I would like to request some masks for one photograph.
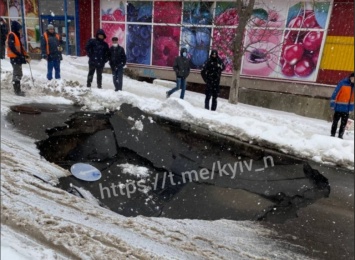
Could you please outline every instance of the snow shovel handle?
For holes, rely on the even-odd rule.
[[[31,77],[33,85],[34,88],[35,86],[34,85],[34,81],[32,72],[30,63],[28,62],[27,62],[29,66],[30,70]]]

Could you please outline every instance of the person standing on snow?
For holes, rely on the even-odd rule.
[[[92,83],[95,71],[96,69],[97,83],[97,87],[102,89],[102,74],[105,64],[109,59],[109,52],[110,54],[109,45],[105,41],[106,35],[103,29],[99,29],[96,33],[96,37],[94,39],[90,39],[87,43],[85,48],[89,59],[89,71],[87,81],[87,87],[91,87],[91,83]]]
[[[8,44],[7,51],[7,55],[10,59],[11,64],[13,68],[13,85],[15,94],[19,96],[24,96],[25,94],[21,89],[21,80],[23,75],[22,68],[22,64],[30,63],[30,57],[24,48],[21,42],[22,26],[18,21],[12,21],[11,26],[11,31],[8,35],[7,40]]]
[[[0,59],[5,59],[5,43],[7,38],[8,30],[7,24],[5,19],[1,17],[0,18]]]
[[[119,46],[117,37],[113,37],[112,40],[112,45],[110,48],[109,62],[112,72],[113,78],[113,82],[115,87],[115,91],[123,90],[122,89],[123,77],[123,68],[126,64],[126,56],[125,51],[123,47]]]
[[[205,109],[209,109],[209,105],[211,97],[212,95],[212,102],[211,111],[215,111],[217,107],[217,98],[219,93],[220,87],[219,85],[220,83],[221,72],[225,69],[225,66],[222,60],[219,58],[217,50],[212,50],[210,56],[210,57],[204,64],[201,71],[201,75],[206,84],[205,95],[206,95],[205,102]]]
[[[342,139],[344,134],[346,125],[349,117],[349,113],[354,110],[354,73],[351,73],[348,77],[341,80],[338,84],[333,93],[331,97],[330,106],[334,111],[332,127],[331,128],[331,136],[335,136],[339,120],[341,119],[341,122],[339,130],[338,137]]]
[[[60,73],[60,60],[62,60],[62,52],[63,48],[62,47],[63,42],[59,34],[56,33],[53,25],[49,24],[46,31],[43,35],[42,39],[41,40],[41,46],[42,58],[47,60],[47,79],[52,81],[53,77],[53,68],[55,71],[55,79],[59,79],[61,78]]]
[[[176,57],[173,66],[173,68],[176,74],[176,87],[166,92],[166,97],[168,98],[176,91],[181,90],[180,98],[184,100],[184,96],[186,88],[186,79],[189,75],[190,71],[190,61],[187,57],[187,50],[186,48],[182,48],[180,52],[180,56]]]

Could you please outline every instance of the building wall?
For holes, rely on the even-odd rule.
[[[100,1],[98,0],[93,0],[93,18],[92,20],[91,0],[78,0],[78,13],[79,17],[80,37],[80,53],[81,57],[86,55],[85,47],[86,43],[90,38],[94,37],[96,32],[100,27]]]
[[[339,79],[343,78],[349,74],[349,72],[354,72],[354,0],[336,0],[334,3],[333,10],[328,30],[328,34],[325,45],[317,82],[327,84],[336,84]]]

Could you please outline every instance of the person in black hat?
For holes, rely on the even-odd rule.
[[[102,75],[105,64],[109,59],[109,52],[110,54],[109,45],[105,41],[106,35],[103,29],[98,29],[96,33],[96,37],[94,39],[90,39],[87,43],[85,48],[87,55],[89,58],[89,71],[87,79],[87,87],[91,87],[91,83],[92,83],[95,71],[96,71],[97,81],[97,87],[102,89]]]
[[[52,80],[53,76],[53,68],[55,71],[55,79],[59,79],[61,78],[60,73],[60,60],[62,60],[62,50],[63,50],[62,46],[63,42],[61,36],[57,33],[55,31],[55,27],[51,24],[49,24],[47,28],[46,33],[45,31],[41,40],[41,46],[42,58],[47,60],[47,78],[48,80]]]
[[[0,59],[5,59],[5,44],[7,37],[8,31],[8,27],[5,19],[1,17],[0,18]]]
[[[206,84],[205,95],[206,95],[205,102],[205,109],[209,110],[210,106],[209,105],[211,97],[212,97],[212,101],[211,110],[215,111],[217,107],[217,98],[219,93],[220,87],[219,85],[220,83],[221,72],[225,69],[225,66],[222,60],[219,58],[217,50],[212,50],[210,56],[210,57],[204,64],[201,71],[201,75]]]
[[[118,42],[118,38],[113,36],[112,41],[112,46],[110,47],[109,64],[111,68],[113,77],[113,82],[115,87],[115,91],[121,91],[122,89],[123,75],[123,69],[126,64],[126,56],[124,48],[119,45]]]
[[[7,55],[10,59],[11,64],[13,68],[13,85],[15,94],[20,96],[24,96],[25,94],[21,89],[21,80],[23,75],[22,68],[22,64],[30,63],[30,57],[24,48],[21,41],[22,25],[16,21],[12,21],[11,26],[11,31],[8,35],[7,41],[8,43],[7,51]]]
[[[339,130],[338,137],[342,139],[344,134],[346,125],[349,117],[349,113],[354,110],[354,73],[351,73],[349,76],[341,80],[338,84],[333,93],[331,97],[330,106],[334,110],[333,121],[331,129],[331,136],[335,136],[339,120],[341,119],[341,122]]]

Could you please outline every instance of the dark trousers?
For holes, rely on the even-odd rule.
[[[5,59],[5,43],[0,43],[0,59]]]
[[[23,76],[22,68],[22,64],[15,63],[11,63],[11,64],[13,68],[13,82],[20,82]]]
[[[97,83],[97,87],[100,88],[102,87],[102,79],[103,67],[96,67],[89,65],[89,71],[87,81],[87,86],[90,87],[91,87],[91,83],[92,83],[95,71],[96,71]]]
[[[123,69],[118,69],[114,71],[113,72],[113,82],[115,87],[115,91],[117,91],[122,90],[123,76]]]
[[[212,97],[212,101],[211,108],[212,111],[215,111],[217,107],[217,99],[219,92],[219,88],[214,86],[209,86],[207,85],[205,92],[206,97],[205,100],[205,109],[209,109],[210,106],[209,105],[211,97]]]
[[[339,138],[342,138],[345,131],[345,128],[349,117],[349,113],[347,112],[335,112],[333,117],[333,121],[331,129],[331,136],[335,136],[337,128],[338,123],[341,118],[341,122],[339,130],[339,135],[338,133]]]
[[[53,68],[55,71],[55,79],[60,79],[60,61],[59,59],[57,60],[51,60],[47,62],[47,78],[48,80],[52,80],[53,78]]]

